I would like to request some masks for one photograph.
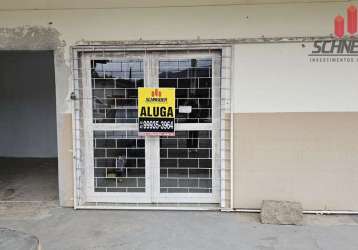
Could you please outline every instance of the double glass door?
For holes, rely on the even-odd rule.
[[[83,55],[82,62],[86,69],[83,71],[85,104],[84,108],[86,144],[85,160],[86,168],[86,194],[88,202],[145,203],[219,203],[220,183],[219,159],[220,151],[219,145],[220,97],[220,69],[221,65],[220,54],[215,52],[197,51],[191,53],[169,52],[147,52],[142,52],[97,54]],[[138,91],[140,87],[169,88],[176,88],[176,115],[175,136],[149,137],[138,137]]]

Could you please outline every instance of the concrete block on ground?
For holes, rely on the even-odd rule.
[[[264,224],[292,225],[302,225],[303,217],[302,205],[298,202],[278,201],[267,200],[263,202],[261,210],[261,222]]]
[[[2,228],[0,228],[0,249],[5,250],[41,250],[40,244],[38,238],[32,235],[21,232],[14,230]]]

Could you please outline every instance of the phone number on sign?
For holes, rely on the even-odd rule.
[[[160,129],[161,130],[169,130],[174,129],[174,122],[172,121],[141,121],[139,126],[140,126],[141,129],[145,129],[156,130]]]

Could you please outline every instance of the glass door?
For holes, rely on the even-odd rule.
[[[86,66],[87,83],[84,88],[86,103],[84,111],[87,122],[85,129],[88,149],[85,153],[89,175],[87,179],[87,201],[92,202],[146,203],[151,202],[151,172],[148,160],[150,144],[146,138],[138,136],[137,128],[138,120],[138,87],[144,87],[147,80],[146,71],[147,58],[141,53],[133,53],[129,55],[114,54],[85,56],[83,62]]]
[[[220,95],[220,74],[221,62],[219,53],[196,52],[190,53],[156,53],[152,72],[156,72],[156,80],[159,88],[176,88],[176,132],[174,137],[163,136],[159,138],[159,155],[156,185],[153,187],[156,192],[155,200],[159,202],[172,203],[218,203],[220,186],[219,158],[220,151],[219,147]]]
[[[192,53],[169,52],[133,52],[124,54],[114,53],[84,55],[82,62],[84,66],[84,115],[86,122],[84,129],[86,149],[84,155],[88,174],[86,178],[87,202],[139,203],[219,203],[220,183],[219,159],[220,155],[219,131],[220,125],[220,76],[221,60],[220,53],[197,51]],[[139,87],[176,88],[176,114],[175,137],[138,137],[138,91]]]

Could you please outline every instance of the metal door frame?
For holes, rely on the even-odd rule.
[[[84,128],[85,132],[85,144],[88,148],[84,152],[84,161],[88,175],[86,177],[86,194],[88,202],[104,202],[127,203],[151,203],[152,186],[150,183],[150,158],[146,156],[150,154],[150,145],[147,139],[145,141],[146,145],[145,146],[146,153],[145,176],[146,181],[145,188],[145,193],[135,193],[131,192],[125,193],[114,193],[94,192],[94,169],[93,165],[94,161],[93,132],[97,130],[132,131],[137,131],[137,124],[131,124],[116,123],[110,124],[94,124],[92,119],[93,115],[93,104],[91,68],[91,60],[98,58],[114,59],[120,58],[125,60],[142,59],[146,69],[148,63],[148,59],[145,54],[135,56],[133,55],[116,55],[116,53],[106,53],[106,55],[95,54],[89,55],[84,55],[82,58],[82,65],[86,65],[83,69],[83,75],[85,76],[84,93],[84,102],[85,104],[83,109],[85,124]],[[144,82],[147,82],[148,76],[144,70]]]
[[[175,205],[151,205],[139,206],[137,197],[128,201],[134,204],[124,204],[122,199],[111,199],[111,203],[105,203],[107,199],[91,202],[86,193],[86,182],[83,181],[87,175],[84,166],[86,166],[84,154],[87,148],[83,140],[84,136],[83,132],[84,128],[83,124],[84,114],[82,114],[83,105],[80,101],[83,97],[81,81],[84,80],[81,67],[82,60],[85,54],[96,55],[101,59],[104,55],[117,54],[126,55],[132,51],[145,53],[155,51],[162,53],[166,51],[182,51],[190,57],[193,57],[192,51],[205,51],[210,53],[213,50],[220,50],[222,64],[220,69],[222,73],[218,78],[221,82],[218,106],[220,107],[218,123],[219,130],[217,132],[219,139],[216,144],[221,146],[218,158],[214,160],[217,164],[221,176],[217,179],[219,190],[218,199],[214,201],[219,204],[223,208],[230,206],[230,184],[231,180],[230,169],[230,160],[227,155],[230,150],[230,143],[227,142],[227,134],[225,125],[228,121],[224,114],[230,112],[231,108],[231,77],[233,48],[231,44],[194,44],[185,46],[171,45],[153,45],[147,44],[142,46],[134,42],[133,46],[127,45],[116,44],[94,47],[91,45],[77,45],[72,48],[73,53],[71,61],[74,79],[74,91],[73,120],[74,128],[73,132],[74,152],[74,202],[75,208],[84,208],[89,209],[93,208],[124,209],[189,209],[202,210],[215,208],[202,203],[195,206]],[[106,124],[107,129],[118,129],[109,124]],[[100,193],[100,199],[104,193]],[[188,126],[182,123],[183,127]],[[142,201],[147,202],[148,198]],[[198,201],[196,202],[204,202],[204,200]],[[168,199],[164,201],[168,202]]]
[[[159,61],[162,60],[198,59],[211,59],[212,61],[213,72],[219,76],[212,75],[212,92],[213,90],[212,99],[212,123],[199,123],[193,124],[189,123],[176,123],[175,127],[175,131],[208,130],[212,131],[212,150],[213,154],[212,159],[212,176],[211,176],[213,188],[212,189],[212,193],[160,193],[160,147],[159,142],[161,138],[155,138],[156,140],[157,155],[155,165],[159,167],[156,168],[154,173],[153,190],[153,201],[159,203],[220,203],[220,171],[219,165],[215,160],[219,158],[220,152],[220,136],[219,132],[220,128],[220,102],[220,67],[221,61],[219,62],[215,61],[215,56],[221,57],[220,52],[213,52],[209,53],[205,50],[200,52],[196,51],[190,51],[186,53],[178,51],[172,52],[165,52],[161,51],[152,53],[152,58],[151,69],[153,77],[152,81],[159,84]]]

